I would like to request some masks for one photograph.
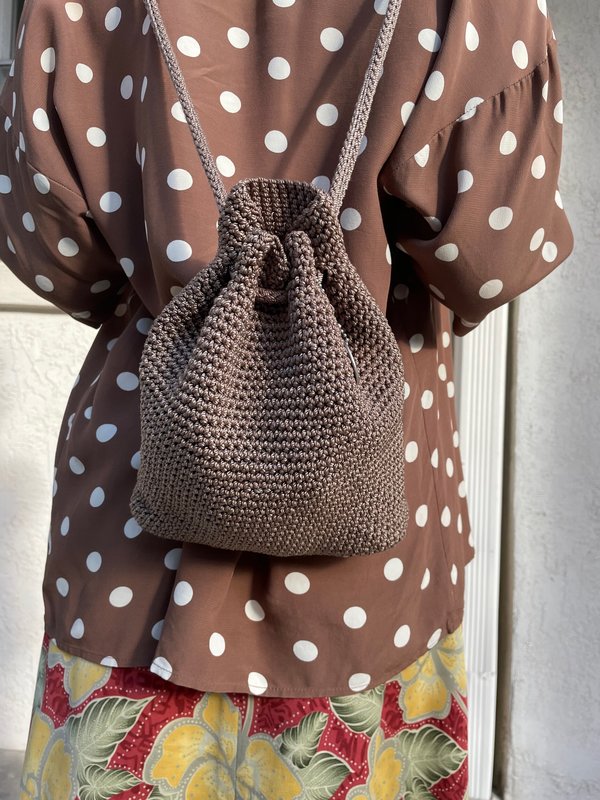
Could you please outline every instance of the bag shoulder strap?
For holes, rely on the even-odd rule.
[[[386,12],[377,37],[353,113],[352,119],[342,147],[335,172],[328,192],[338,214],[352,173],[357,159],[360,146],[367,124],[376,88],[382,73],[383,63],[388,50],[403,0],[389,0]],[[220,211],[225,203],[227,192],[209,147],[194,106],[189,95],[185,82],[162,19],[156,0],[143,0],[162,53],[181,103],[182,108]]]

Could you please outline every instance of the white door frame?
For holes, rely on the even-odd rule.
[[[492,782],[495,735],[498,648],[500,563],[506,399],[507,354],[509,307],[505,305],[492,312],[477,328],[466,336],[453,338],[457,402],[457,421],[473,538],[476,556],[466,568],[464,632],[468,687],[469,726],[469,800],[490,800],[492,796]]]

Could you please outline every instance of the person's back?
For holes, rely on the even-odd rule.
[[[59,435],[44,593],[46,634],[64,651],[107,666],[144,667],[177,684],[199,690],[287,697],[346,695],[378,687],[458,629],[464,614],[464,569],[474,556],[455,414],[451,333],[463,337],[494,309],[534,285],[569,256],[574,242],[558,187],[562,138],[562,95],[556,41],[544,0],[513,0],[502,6],[458,0],[404,0],[340,217],[350,259],[390,323],[403,356],[406,382],[404,420],[406,487],[410,518],[407,536],[389,551],[353,558],[282,558],[162,541],[145,533],[131,516],[129,501],[139,465],[140,436],[138,367],[144,340],[154,317],[216,253],[218,209],[141,0],[118,6],[107,0],[84,4],[27,0],[18,33],[16,62],[0,96],[5,123],[0,138],[2,261],[32,289],[98,333],[70,395]],[[266,176],[305,180],[327,191],[387,3],[379,1],[332,3],[303,0],[162,3],[159,8],[225,186],[247,177]]]

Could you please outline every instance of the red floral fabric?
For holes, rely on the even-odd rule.
[[[110,797],[124,800],[334,800],[464,800],[468,795],[467,693],[462,624],[388,682],[352,695],[306,698],[264,697],[241,693],[204,692],[167,682],[146,668],[121,668],[97,664],[63,651],[44,633],[21,785],[21,800],[106,800]]]

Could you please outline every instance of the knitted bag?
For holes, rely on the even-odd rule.
[[[406,533],[408,510],[405,496],[403,428],[404,374],[401,354],[390,325],[347,256],[338,213],[355,162],[402,0],[390,0],[379,32],[329,193],[306,182],[258,177],[241,180],[226,191],[213,160],[154,0],[143,0],[219,207],[218,250],[212,262],[200,270],[154,319],[143,348],[139,371],[141,435],[140,464],[130,503],[131,512],[144,530],[161,537],[220,548],[251,551],[276,556],[322,555],[343,557],[384,551],[399,542]]]

